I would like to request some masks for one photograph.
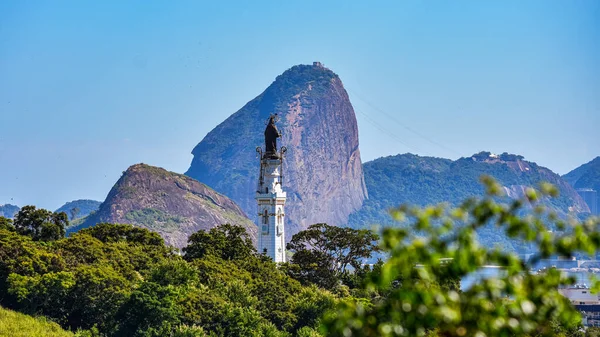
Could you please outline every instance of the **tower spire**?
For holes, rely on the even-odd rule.
[[[277,147],[277,138],[282,137],[275,124],[277,120],[277,114],[270,116],[264,133],[265,139],[265,146],[264,153],[261,147],[257,147],[256,150],[260,157],[260,170],[258,184],[255,198],[257,201],[258,219],[257,223],[259,230],[257,251],[268,256],[278,263],[285,262],[285,240],[284,225],[286,193],[282,190],[282,166],[286,148],[282,146],[278,152]]]

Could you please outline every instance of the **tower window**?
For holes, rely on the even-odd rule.
[[[263,250],[263,254],[267,254],[267,248],[264,248]]]
[[[263,224],[268,224],[268,212],[265,208],[263,215]]]

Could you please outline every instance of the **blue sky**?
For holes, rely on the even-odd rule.
[[[142,162],[183,173],[192,161],[191,150],[211,129],[264,90],[276,76],[295,64],[321,61],[341,77],[357,113],[362,161],[405,152],[456,159],[482,150],[516,153],[562,174],[600,155],[600,1],[567,1],[295,1],[212,2],[194,1],[5,1],[0,2],[0,203],[31,204],[53,209],[72,199],[87,198],[102,200],[127,166]]]

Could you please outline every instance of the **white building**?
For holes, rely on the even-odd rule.
[[[280,135],[275,126],[275,116],[271,116],[265,132],[265,149],[264,154],[261,148],[257,148],[261,161],[260,172],[256,195],[258,214],[258,244],[257,251],[270,257],[274,262],[281,263],[286,261],[285,248],[285,235],[284,226],[286,193],[282,190],[282,168],[283,160],[286,148],[282,146],[281,151],[277,152],[276,140]]]

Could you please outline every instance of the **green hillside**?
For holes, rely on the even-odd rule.
[[[69,218],[70,221],[86,217],[91,213],[97,211],[102,202],[93,200],[83,199],[79,199],[81,200],[76,200],[66,203],[55,211],[56,213],[65,212]]]
[[[63,330],[58,324],[41,317],[36,318],[0,307],[0,337],[71,337],[75,336],[73,333]]]
[[[571,184],[574,188],[591,188],[600,191],[600,155],[594,159],[586,164],[582,165],[563,176],[564,179]]]
[[[481,152],[472,156],[454,161],[447,159],[405,154],[380,158],[363,165],[369,198],[360,210],[350,216],[349,225],[356,228],[368,228],[375,224],[380,225],[393,225],[398,224],[389,216],[388,209],[404,204],[409,204],[421,206],[432,205],[446,202],[456,205],[468,198],[484,195],[484,189],[480,182],[480,176],[487,175],[494,177],[503,187],[506,194],[512,198],[522,197],[527,187],[537,187],[540,182],[550,182],[559,188],[560,196],[545,203],[560,214],[575,214],[589,212],[588,207],[574,189],[559,176],[548,169],[524,160],[522,156],[508,154],[494,155],[488,152]],[[480,232],[484,241],[508,245],[503,238],[497,235],[495,229]]]

